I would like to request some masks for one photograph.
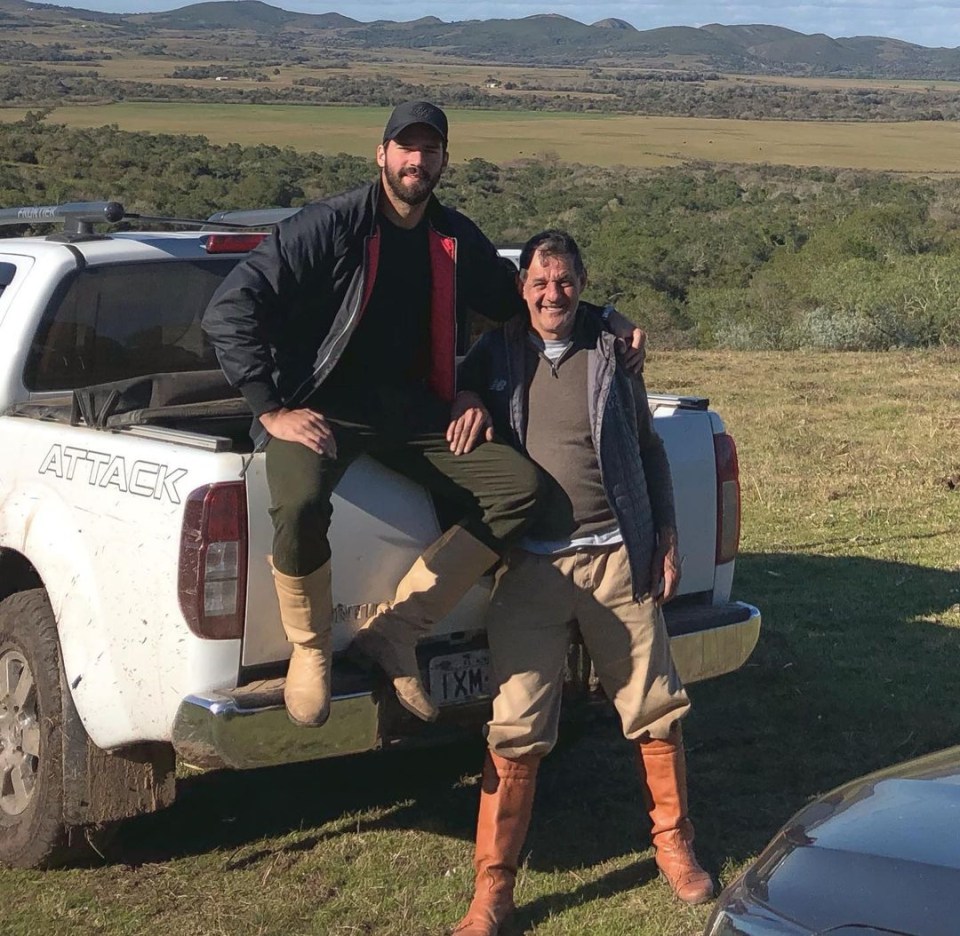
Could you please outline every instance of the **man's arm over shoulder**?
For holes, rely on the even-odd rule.
[[[517,289],[516,282],[517,271],[512,262],[499,256],[494,245],[469,218],[453,209],[448,208],[454,222],[458,240],[457,249],[457,262],[461,280],[459,288],[463,302],[473,312],[495,322],[506,322],[515,316],[527,312]]]
[[[642,375],[646,354],[646,332],[628,320],[611,305],[600,306],[581,300],[580,306],[585,318],[597,331],[604,330],[614,334],[620,341],[618,347],[618,355],[622,363],[630,373],[638,376]]]
[[[223,371],[231,385],[239,388],[256,416],[279,408],[283,403],[273,378],[274,364],[272,350],[282,329],[301,301],[301,291],[308,288],[313,278],[329,266],[334,230],[332,215],[320,206],[310,206],[283,222],[246,258],[231,271],[214,294],[203,316],[202,325],[215,349]]]

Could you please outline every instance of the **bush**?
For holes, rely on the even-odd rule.
[[[553,158],[531,159],[501,166],[477,158],[449,167],[437,192],[442,202],[465,211],[496,244],[523,242],[537,229],[566,227],[579,241],[589,270],[588,300],[613,301],[622,312],[648,328],[654,347],[800,348],[863,349],[960,344],[960,180],[913,181],[877,174],[782,167],[684,167],[656,170],[570,165]],[[42,204],[87,199],[115,199],[142,213],[201,218],[219,209],[298,205],[350,188],[375,176],[375,163],[359,157],[300,152],[274,146],[214,146],[201,136],[122,132],[115,126],[75,130],[47,123],[48,111],[34,111],[18,122],[0,126],[0,205]]]
[[[881,350],[906,347],[923,347],[956,343],[960,336],[960,257],[925,256],[897,258],[887,264],[861,260],[849,261],[821,270],[811,279],[809,295],[817,305],[798,322],[797,339],[800,344],[817,348],[843,350]]]

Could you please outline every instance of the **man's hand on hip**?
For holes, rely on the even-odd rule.
[[[492,441],[493,437],[492,421],[490,415],[477,394],[462,390],[456,397],[451,408],[451,420],[446,433],[446,438],[450,445],[450,450],[457,455],[471,452],[481,440]]]
[[[337,454],[336,442],[332,429],[321,414],[309,409],[290,409],[282,408],[262,414],[259,418],[262,425],[272,437],[286,441],[299,443],[314,451],[331,458],[336,458]]]
[[[663,604],[670,601],[676,594],[680,583],[682,564],[682,559],[679,555],[676,531],[671,529],[661,531],[658,540],[658,545],[652,563],[651,574],[652,592],[658,603]]]

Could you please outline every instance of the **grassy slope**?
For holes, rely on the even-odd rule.
[[[708,394],[739,443],[744,501],[744,533],[735,591],[764,610],[764,629],[759,647],[742,672],[692,688],[694,710],[686,725],[692,805],[702,860],[728,881],[796,808],[818,793],[865,771],[960,740],[960,714],[943,701],[954,697],[960,641],[960,494],[943,480],[960,473],[960,355],[953,353],[869,355],[654,353],[647,368],[651,388]],[[454,922],[467,901],[480,746],[475,743],[438,751],[382,755],[242,774],[217,773],[181,779],[179,802],[167,812],[130,823],[104,850],[105,859],[86,869],[49,873],[0,872],[3,936],[158,933],[174,936],[208,934],[434,936]],[[678,907],[655,878],[628,752],[609,717],[603,717],[563,742],[544,767],[519,895],[522,906],[516,932],[561,936],[695,936],[709,911]]]

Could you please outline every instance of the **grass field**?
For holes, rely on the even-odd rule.
[[[870,169],[943,175],[960,171],[957,160],[960,126],[947,122],[852,123],[757,121],[715,119],[451,110],[451,156],[455,161],[479,156],[499,164],[544,153],[557,154],[562,160],[604,166],[620,165],[651,167],[698,161],[725,163],[761,163]],[[334,154],[340,152],[372,156],[388,112],[385,108],[264,105],[122,104],[58,107],[47,120],[75,127],[94,127],[114,123],[124,130],[169,133],[202,134],[215,143],[270,144]],[[25,109],[0,109],[0,122],[20,120]]]
[[[734,592],[762,608],[765,626],[753,658],[741,672],[691,688],[694,708],[686,724],[692,809],[703,863],[728,882],[793,811],[815,795],[867,770],[960,741],[960,713],[954,704],[960,650],[960,356],[957,352],[880,354],[654,353],[648,365],[648,384],[658,389],[709,395],[738,442],[744,502],[743,539]],[[261,936],[439,936],[458,918],[468,898],[480,744],[426,752],[379,755],[249,773],[184,776],[173,808],[126,825],[89,868],[46,873],[0,872],[0,931],[6,936],[133,934]],[[678,907],[655,876],[628,748],[607,715],[567,735],[543,768],[534,822],[518,890],[521,911],[513,932],[549,936],[697,936],[709,910]]]

